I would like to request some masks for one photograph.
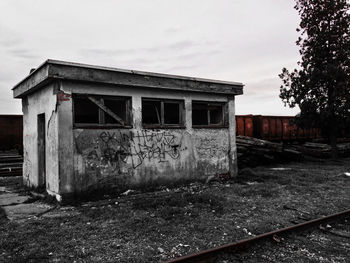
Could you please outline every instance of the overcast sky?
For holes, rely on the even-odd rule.
[[[236,97],[236,113],[241,114],[294,115],[299,111],[285,107],[278,96],[281,83],[278,75],[283,67],[294,68],[299,58],[298,48],[294,45],[298,35],[295,30],[299,22],[297,11],[293,9],[294,0],[122,0],[0,0],[0,114],[21,113],[21,100],[13,99],[11,88],[28,74],[30,69],[36,67],[49,58],[105,66],[225,80],[245,83],[244,95]]]

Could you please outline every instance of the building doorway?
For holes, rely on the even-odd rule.
[[[46,187],[46,156],[45,152],[46,147],[45,124],[45,114],[43,113],[44,114],[39,114],[37,117],[37,126],[38,132],[37,130],[38,154],[38,187],[41,188],[45,189]]]

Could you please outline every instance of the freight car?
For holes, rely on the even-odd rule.
[[[21,115],[0,115],[0,151],[4,151],[13,149],[17,149],[21,154],[23,147],[23,116]]]
[[[310,129],[304,129],[298,128],[294,122],[294,116],[276,116],[254,115],[236,115],[236,134],[246,136],[253,137],[266,140],[275,141],[294,141],[292,140],[304,141],[323,138],[322,137],[319,129],[314,128]]]

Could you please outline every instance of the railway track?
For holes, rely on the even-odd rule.
[[[295,225],[259,235],[255,236],[255,237],[239,241],[234,243],[228,244],[211,249],[199,252],[194,254],[181,257],[168,261],[168,263],[199,263],[212,262],[223,254],[235,254],[246,250],[250,247],[259,243],[268,241],[270,240],[279,243],[282,237],[298,232],[308,230],[331,222],[340,220],[350,218],[350,210],[345,210],[345,211],[308,221]]]

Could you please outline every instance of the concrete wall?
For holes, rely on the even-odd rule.
[[[50,85],[38,91],[27,96],[26,98],[22,99],[23,123],[23,135],[24,157],[23,174],[24,184],[29,187],[37,187],[39,183],[38,170],[38,135],[37,118],[38,114],[45,113],[45,134],[46,146],[45,150],[46,168],[46,189],[54,193],[59,193],[58,160],[58,131],[57,98],[54,86],[54,84],[50,84]]]
[[[67,98],[59,106],[58,113],[59,139],[59,154],[60,194],[75,192],[82,192],[99,188],[115,186],[125,188],[130,186],[198,179],[206,179],[209,175],[229,173],[234,176],[236,170],[236,159],[234,109],[234,98],[223,95],[219,95],[192,93],[181,93],[174,91],[155,90],[140,88],[133,88],[85,84],[68,82],[63,82],[60,88]],[[121,96],[132,96],[133,129],[73,129],[72,112],[72,101],[69,96],[73,93]],[[181,99],[185,101],[185,129],[143,129],[141,121],[141,97],[176,99]],[[211,129],[192,129],[191,100],[228,102],[229,108],[229,128]]]

